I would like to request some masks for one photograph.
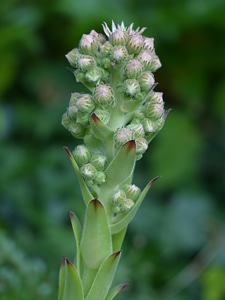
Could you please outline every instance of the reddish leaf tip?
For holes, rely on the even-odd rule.
[[[94,204],[93,205],[96,210],[98,207],[103,208],[103,206],[101,202],[97,199],[95,198],[96,199],[92,199],[90,202],[90,204]]]
[[[121,291],[128,286],[128,283],[123,283],[125,284],[121,284],[119,287],[120,292]]]
[[[124,144],[124,148],[125,146],[127,149],[127,153],[128,153],[133,150],[136,149],[136,144],[135,140],[130,140]]]
[[[115,258],[121,254],[123,252],[120,250],[115,252],[111,255],[115,257],[113,258]]]
[[[101,122],[101,121],[95,113],[92,113],[91,118],[92,121],[93,119],[93,122],[98,123],[96,122]]]
[[[149,185],[151,186],[154,182],[160,178],[161,178],[161,176],[158,176],[154,177],[154,178],[150,180]]]
[[[65,146],[63,147],[67,154],[70,158],[72,157],[72,153],[70,151],[68,147]]]

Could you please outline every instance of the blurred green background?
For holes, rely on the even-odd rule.
[[[163,92],[167,108],[172,108],[164,128],[151,144],[145,157],[138,163],[134,180],[141,188],[156,175],[163,176],[154,185],[135,219],[130,226],[123,248],[123,255],[115,283],[129,282],[129,287],[116,298],[134,300],[163,299],[184,300],[188,299],[219,300],[225,299],[225,136],[225,0],[150,0],[116,0],[112,1],[94,0],[38,0],[34,1],[2,0],[0,10],[0,206],[0,300],[57,299],[58,272],[63,254],[73,260],[74,242],[67,210],[72,209],[82,218],[84,209],[80,195],[77,179],[63,148],[64,144],[72,150],[78,142],[61,125],[61,116],[65,112],[71,92],[81,91],[83,87],[76,83],[72,75],[66,68],[68,64],[64,55],[77,45],[82,33],[89,33],[91,29],[102,32],[101,24],[105,21],[110,25],[112,19],[117,23],[124,21],[127,26],[134,21],[134,27],[148,27],[144,35],[155,38],[155,47],[163,66],[155,75],[159,83],[156,90]]]

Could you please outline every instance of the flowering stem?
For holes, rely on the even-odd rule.
[[[133,24],[126,28],[123,22],[117,26],[112,21],[112,31],[104,22],[103,27],[106,37],[92,30],[89,35],[84,34],[79,43],[79,47],[72,50],[66,55],[76,79],[89,89],[90,94],[72,93],[68,108],[62,119],[62,124],[76,138],[83,141],[71,152],[66,146],[65,148],[78,178],[84,203],[86,207],[84,223],[80,224],[79,220],[73,212],[69,212],[76,245],[76,253],[75,264],[64,258],[61,265],[59,283],[59,300],[112,300],[127,284],[122,284],[111,289],[111,287],[121,254],[121,248],[128,225],[132,220],[147,193],[154,182],[158,177],[153,178],[142,191],[132,181],[136,163],[147,150],[150,142],[162,128],[168,113],[164,109],[164,104],[161,93],[152,91],[155,85],[153,73],[162,65],[154,51],[153,39],[142,36],[145,28],[133,30]]]

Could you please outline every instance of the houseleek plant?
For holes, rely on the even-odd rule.
[[[143,200],[153,183],[158,177],[152,178],[142,190],[132,182],[136,162],[142,158],[152,140],[163,127],[168,111],[164,111],[164,104],[162,93],[153,91],[156,85],[153,73],[161,66],[160,60],[155,53],[154,44],[154,39],[143,36],[144,28],[133,29],[133,24],[127,27],[122,23],[116,26],[113,21],[111,30],[104,22],[103,27],[104,35],[93,30],[88,34],[83,34],[78,47],[69,52],[66,57],[71,65],[70,69],[78,82],[82,83],[88,92],[83,93],[73,92],[69,101],[69,105],[62,118],[62,124],[71,133],[73,137],[80,140],[80,144],[72,151],[65,147],[67,153],[78,178],[85,207],[84,221],[82,225],[73,211],[69,212],[76,245],[75,261],[71,262],[68,258],[63,257],[59,277],[59,289],[58,300],[112,300],[127,284],[111,287],[121,254],[121,247],[128,225],[134,217]]]

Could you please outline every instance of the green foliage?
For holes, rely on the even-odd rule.
[[[219,236],[223,229],[225,167],[224,162],[224,127],[225,45],[224,34],[225,24],[224,13],[225,5],[223,0],[209,1],[186,0],[181,2],[160,0],[144,1],[81,1],[65,0],[49,1],[3,0],[1,4],[0,39],[0,185],[0,227],[6,234],[1,237],[0,248],[1,257],[0,268],[0,296],[2,300],[56,299],[59,262],[62,253],[73,260],[72,232],[66,211],[70,208],[80,216],[84,208],[82,203],[77,180],[63,149],[64,144],[72,149],[70,134],[59,124],[69,98],[68,91],[82,90],[80,85],[74,83],[73,75],[65,69],[68,65],[64,55],[75,46],[83,33],[89,33],[92,28],[101,33],[101,23],[114,21],[119,24],[123,19],[126,25],[134,22],[135,26],[147,26],[146,35],[154,36],[157,50],[163,66],[156,74],[156,79],[160,84],[159,90],[163,91],[167,108],[172,108],[165,127],[151,145],[149,151],[137,165],[136,183],[143,188],[147,180],[157,175],[162,176],[144,201],[128,232],[128,239],[123,248],[123,256],[116,281],[121,282],[125,277],[130,284],[126,293],[119,294],[116,299],[163,299],[161,289],[178,291],[173,300],[193,299],[220,300],[224,292],[220,284],[224,277],[225,257],[217,261],[217,255],[213,260],[219,264],[218,269],[210,267],[192,282],[180,284],[179,288],[172,285],[171,280],[187,266],[207,241]],[[12,252],[3,250],[13,241]],[[36,268],[30,277],[31,267]],[[211,295],[213,287],[215,296]]]

